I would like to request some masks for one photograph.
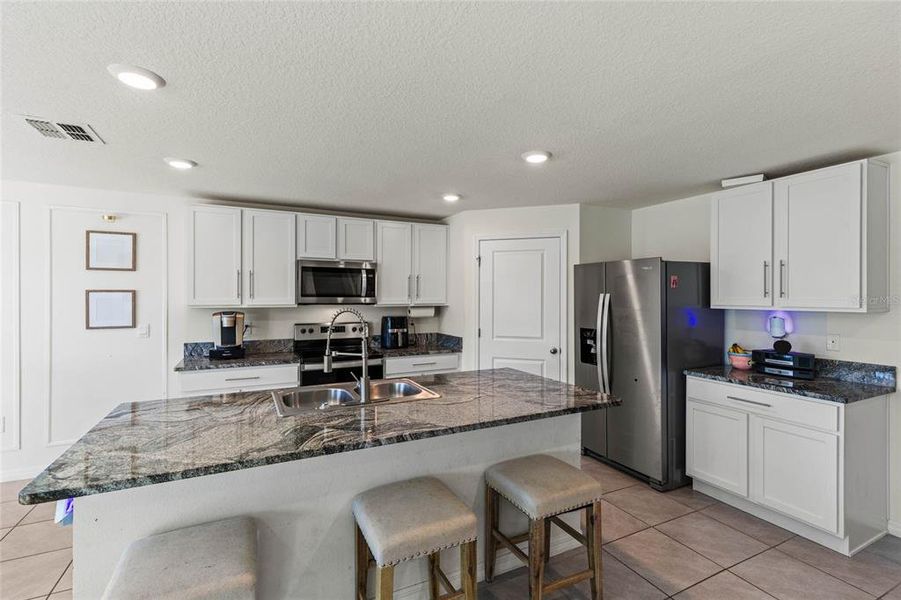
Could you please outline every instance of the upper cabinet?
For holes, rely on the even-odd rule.
[[[238,208],[215,206],[195,206],[190,208],[187,226],[187,243],[188,251],[187,282],[188,304],[206,306],[236,306],[242,304],[242,271],[241,267],[242,229],[242,210]]]
[[[848,312],[879,312],[888,310],[889,268],[889,169],[886,164],[873,160],[864,160],[725,191],[716,195],[713,201],[711,247],[712,306],[720,308],[771,308]]]
[[[337,231],[337,218],[329,215],[296,214],[296,250],[298,259],[336,259],[337,253],[336,235]]]
[[[387,221],[378,221],[377,264],[378,281],[377,285],[378,305],[436,305],[445,304],[447,299],[447,226]]]
[[[243,297],[245,305],[280,306],[292,306],[296,304],[295,277],[295,234],[296,220],[294,214],[280,211],[243,210],[243,240],[244,292]]]
[[[369,261],[375,260],[375,221],[368,219],[337,217],[337,259],[342,260]]]

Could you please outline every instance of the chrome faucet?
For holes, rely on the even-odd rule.
[[[325,354],[323,358],[323,373],[332,373],[332,356],[349,356],[360,357],[362,362],[362,369],[361,378],[357,379],[360,401],[365,404],[369,401],[370,389],[370,380],[368,372],[368,360],[369,326],[360,312],[351,308],[340,309],[333,317],[328,328]],[[332,329],[338,317],[345,313],[350,314],[357,318],[361,326],[361,353],[350,353],[330,350]]]

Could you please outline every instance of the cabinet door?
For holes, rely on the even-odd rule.
[[[751,500],[768,507],[833,533],[839,533],[839,436],[752,415],[750,426],[751,431],[750,486]]]
[[[367,219],[344,218],[338,217],[337,222],[337,258],[341,260],[373,261],[375,253],[375,222]]]
[[[377,282],[376,287],[378,304],[387,305],[409,305],[411,298],[412,278],[412,228],[410,223],[379,221],[377,225]]]
[[[337,222],[336,217],[324,215],[297,214],[297,242],[297,259],[336,259],[336,244]]]
[[[216,206],[196,206],[190,208],[187,230],[187,244],[188,266],[187,273],[188,305],[225,307],[240,305],[242,280],[241,257],[242,210],[237,208]]]
[[[859,308],[861,304],[861,163],[851,163],[783,179],[775,182],[775,277],[776,305],[787,308]]]
[[[711,304],[715,307],[751,308],[773,306],[773,288],[772,229],[773,218],[772,185],[769,181],[720,192],[714,197],[712,205],[711,254]]]
[[[689,398],[686,403],[686,474],[699,480],[742,496],[748,496],[748,413],[697,402]]]
[[[447,298],[448,227],[443,225],[413,224],[413,271],[414,279],[413,304],[424,305],[446,304]]]
[[[285,212],[244,210],[244,243],[245,287],[244,304],[249,305],[296,305],[295,275],[295,231],[296,221],[294,213]]]

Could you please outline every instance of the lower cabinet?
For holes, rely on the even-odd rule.
[[[686,422],[686,462],[687,474],[742,496],[748,496],[748,415],[742,412],[690,400],[686,404],[687,409]]]
[[[230,393],[294,387],[299,386],[299,367],[295,364],[256,367],[239,367],[182,372],[179,376],[182,392],[188,395],[198,395],[218,393]]]
[[[446,354],[436,354],[396,357],[389,357],[384,359],[384,374],[385,378],[407,377],[452,372],[459,370],[460,362],[460,353],[448,353]]]

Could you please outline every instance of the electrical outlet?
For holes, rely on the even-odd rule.
[[[829,333],[831,334],[827,334],[826,346],[826,350],[829,351],[836,352],[840,351],[841,343],[841,336],[837,334],[833,334]]]

